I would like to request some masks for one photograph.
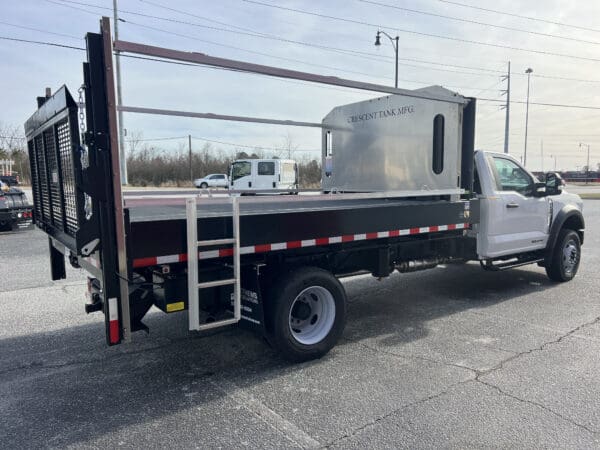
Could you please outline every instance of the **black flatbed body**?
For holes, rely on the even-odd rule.
[[[479,202],[475,200],[452,200],[420,198],[368,197],[358,198],[341,194],[322,194],[306,196],[243,197],[239,199],[240,227],[240,244],[242,255],[346,243],[379,239],[421,237],[430,233],[456,233],[479,221]],[[125,195],[125,206],[129,215],[128,246],[128,256],[135,268],[158,264],[161,260],[175,262],[185,260],[187,227],[185,203],[181,197],[170,197],[166,195],[151,198]],[[232,236],[232,208],[229,197],[197,197],[197,223],[199,240],[207,240],[228,238]],[[216,252],[214,248],[200,253],[200,259],[206,259],[231,256],[227,251]]]

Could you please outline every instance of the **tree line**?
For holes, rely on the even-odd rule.
[[[137,186],[175,186],[179,187],[192,186],[192,179],[201,178],[209,174],[218,173],[228,174],[231,163],[237,159],[274,158],[282,158],[282,154],[268,155],[258,149],[250,153],[243,151],[228,152],[207,143],[200,150],[191,152],[182,146],[175,150],[165,150],[158,147],[143,146],[139,148],[130,149],[127,159],[128,180],[129,184]],[[304,156],[299,158],[292,154],[292,158],[298,163],[300,189],[316,188],[320,186],[321,173],[320,162],[315,159]]]
[[[232,151],[207,143],[191,152],[183,142],[175,149],[152,145],[142,139],[141,133],[133,133],[127,140],[127,159],[128,183],[133,186],[154,186],[191,187],[193,178],[201,178],[212,173],[221,173],[228,174],[230,164],[236,159],[265,158],[287,158],[297,160],[299,171],[300,188],[316,188],[320,186],[321,172],[319,160],[296,151],[288,136],[286,148],[268,153],[264,149],[256,148],[249,152],[236,149]],[[0,123],[0,159],[9,159],[14,161],[13,169],[22,184],[30,184],[31,178],[27,144],[21,127]]]

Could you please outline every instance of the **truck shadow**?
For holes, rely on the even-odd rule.
[[[6,447],[59,447],[81,443],[102,445],[103,439],[135,440],[136,445],[154,444],[142,425],[159,423],[166,434],[175,433],[193,408],[193,423],[186,427],[186,433],[196,434],[200,443],[208,431],[198,424],[212,423],[215,432],[221,429],[220,425],[242,414],[230,397],[231,389],[255,387],[304,368],[331,364],[352,346],[375,339],[377,346],[401,348],[429,336],[428,322],[468,310],[483,311],[500,303],[553,287],[540,270],[514,270],[503,273],[487,274],[473,264],[395,276],[381,282],[368,277],[344,280],[349,298],[348,321],[344,338],[333,352],[322,360],[295,366],[284,361],[258,335],[239,329],[230,329],[207,336],[190,336],[187,332],[187,318],[185,314],[167,316],[152,314],[146,319],[153,333],[148,336],[136,334],[133,344],[107,348],[102,338],[103,326],[101,322],[44,333],[0,339],[0,439]]]

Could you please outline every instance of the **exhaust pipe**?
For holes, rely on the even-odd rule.
[[[395,264],[395,268],[398,272],[403,273],[414,272],[433,268],[440,264],[442,264],[450,261],[450,258],[435,257],[437,258],[421,259],[415,260],[405,261]]]

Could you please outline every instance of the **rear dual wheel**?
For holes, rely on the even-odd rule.
[[[285,358],[295,362],[300,362],[322,357],[335,345],[341,336],[345,325],[346,313],[346,295],[341,283],[330,273],[320,268],[306,267],[288,273],[281,278],[272,291],[267,307],[267,315],[269,323],[269,340],[282,354]]]

